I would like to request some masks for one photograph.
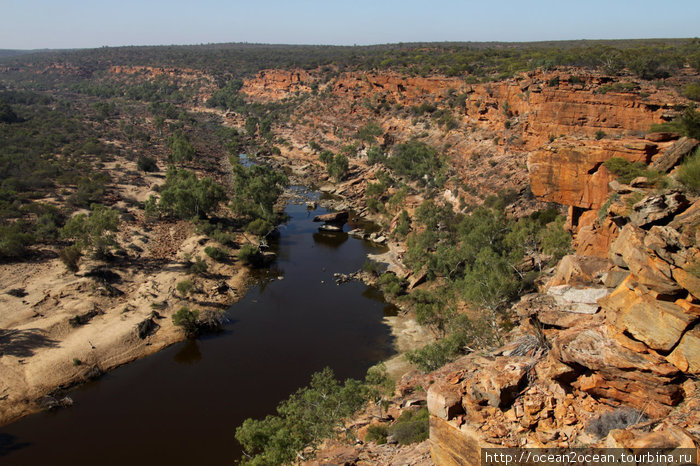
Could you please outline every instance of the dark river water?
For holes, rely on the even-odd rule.
[[[381,251],[369,243],[349,237],[346,233],[320,233],[312,216],[327,212],[323,209],[308,212],[305,206],[290,203],[286,210],[291,219],[281,227],[281,237],[270,246],[280,255],[271,268],[260,273],[259,280],[228,312],[230,320],[223,333],[177,344],[161,352],[122,367],[69,393],[75,402],[73,407],[33,415],[0,429],[0,465],[232,465],[242,452],[234,437],[236,427],[249,417],[258,418],[273,413],[278,402],[309,381],[311,374],[327,366],[331,367],[339,378],[363,377],[367,367],[394,354],[389,328],[382,322],[383,316],[394,313],[396,309],[382,300],[381,293],[358,282],[335,285],[333,272],[348,273],[361,268],[368,252]]]

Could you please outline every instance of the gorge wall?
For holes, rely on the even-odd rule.
[[[267,102],[314,89],[317,95],[304,105],[294,133],[288,133],[296,151],[306,152],[311,138],[338,141],[339,128],[353,132],[371,118],[381,124],[385,146],[417,136],[442,149],[458,174],[450,189],[453,197],[470,201],[503,188],[515,188],[525,197],[528,185],[536,200],[567,206],[569,228],[574,232],[576,255],[566,256],[541,294],[528,295],[513,309],[521,321],[506,346],[487,354],[471,354],[427,376],[410,375],[415,381],[401,385],[409,397],[415,386],[428,386],[432,459],[438,464],[480,464],[479,448],[499,446],[516,447],[567,447],[591,445],[614,447],[695,447],[700,431],[698,388],[692,378],[700,372],[700,281],[697,274],[700,215],[700,202],[692,194],[668,190],[660,194],[643,178],[623,186],[603,163],[614,157],[651,166],[668,174],[699,142],[664,133],[648,133],[650,126],[674,119],[685,102],[673,90],[630,79],[619,80],[574,70],[529,73],[501,82],[467,84],[463,79],[440,77],[405,77],[393,74],[345,73],[323,80],[308,72],[268,71],[246,82],[242,90],[251,98]],[[635,409],[643,423],[632,429],[613,429],[601,433],[589,428],[600,416],[626,407]],[[396,109],[426,105],[452,109],[458,122],[451,128],[428,122],[420,112],[402,113]],[[372,176],[372,172],[359,170],[359,175]]]

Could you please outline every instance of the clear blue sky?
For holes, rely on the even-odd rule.
[[[184,44],[239,42],[314,44],[368,44],[421,41],[529,41],[540,40],[693,37],[700,36],[700,0],[577,0],[544,1],[472,0],[423,1],[405,0],[262,0],[253,1],[226,0],[0,0],[0,49],[71,48],[129,45]]]

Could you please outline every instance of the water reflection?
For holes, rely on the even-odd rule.
[[[174,361],[179,364],[186,364],[190,365],[199,362],[202,358],[202,354],[199,347],[197,340],[192,339],[188,339],[184,344],[180,350],[172,357]]]
[[[335,249],[339,247],[348,240],[349,236],[346,232],[336,232],[320,231],[313,234],[314,242],[322,246],[330,248]]]

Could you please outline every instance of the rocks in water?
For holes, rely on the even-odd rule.
[[[318,207],[317,206],[316,202],[312,201],[308,201],[310,202],[306,202],[306,208],[309,210],[314,210]]]
[[[366,239],[373,242],[378,244],[382,244],[386,242],[387,238],[381,234],[376,232],[374,232],[370,234],[369,235]]]
[[[360,239],[367,239],[368,235],[365,231],[365,230],[358,228],[351,230],[347,233],[351,236]]]
[[[315,222],[322,222],[342,225],[342,224],[346,223],[349,218],[349,214],[348,211],[341,211],[337,212],[315,216],[313,220]]]
[[[339,226],[332,224],[326,224],[319,226],[318,230],[322,231],[333,232],[340,232],[343,230],[341,226]]]
[[[361,272],[357,271],[359,272],[355,272],[348,274],[336,273],[335,272],[333,276],[337,285],[341,284],[346,283],[353,280],[361,280]]]

